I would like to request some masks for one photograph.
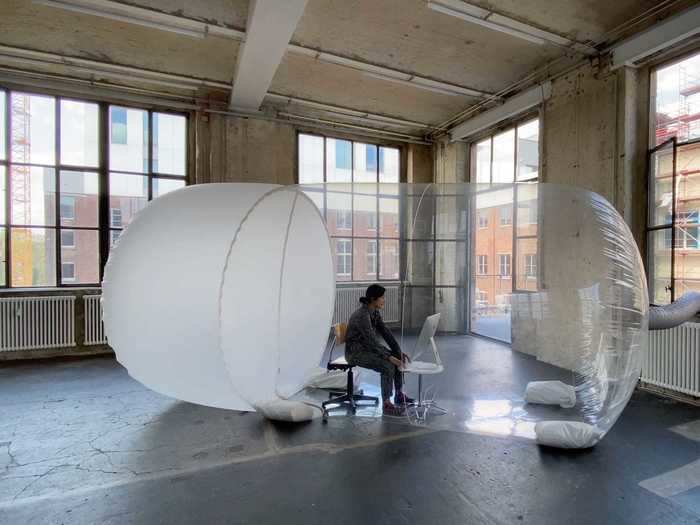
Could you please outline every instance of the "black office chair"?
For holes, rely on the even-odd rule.
[[[335,391],[329,393],[329,400],[322,403],[323,421],[327,422],[328,413],[333,410],[344,409],[352,414],[355,414],[357,402],[368,401],[376,406],[379,401],[377,397],[369,396],[365,396],[361,390],[356,395],[354,387],[353,365],[348,364],[343,355],[333,361],[333,351],[335,347],[344,344],[347,328],[346,323],[338,323],[332,328],[333,332],[332,344],[330,348],[327,366],[327,370],[342,370],[347,372],[347,384],[345,392],[339,392]],[[337,405],[329,408],[328,405]]]

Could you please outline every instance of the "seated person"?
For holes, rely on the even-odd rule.
[[[403,379],[402,374],[402,368],[405,361],[410,360],[407,355],[403,353],[392,334],[386,327],[380,314],[380,310],[384,307],[384,298],[385,288],[377,284],[373,284],[367,288],[366,295],[359,300],[363,304],[351,316],[347,325],[345,356],[347,362],[351,365],[371,369],[380,373],[383,404],[383,413],[389,415],[401,415],[403,411],[402,406],[414,401],[402,392]],[[392,383],[395,390],[394,400],[397,405],[391,403]],[[383,344],[380,337],[387,343],[388,347]]]

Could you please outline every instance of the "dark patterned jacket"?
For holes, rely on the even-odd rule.
[[[370,311],[367,305],[361,305],[351,316],[348,322],[346,336],[346,354],[351,354],[357,352],[363,352],[367,351],[376,353],[388,360],[391,355],[398,357],[401,355],[400,347],[390,330],[387,328],[382,319],[379,310]],[[380,343],[377,336],[381,336],[389,346],[389,349]]]

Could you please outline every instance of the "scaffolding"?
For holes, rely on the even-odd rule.
[[[656,144],[660,144],[675,136],[679,141],[683,141],[700,136],[700,99],[694,98],[695,95],[700,94],[700,78],[688,72],[688,68],[680,63],[678,70],[679,99],[676,111],[669,113],[656,113]]]

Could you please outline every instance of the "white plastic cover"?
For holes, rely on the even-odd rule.
[[[535,431],[537,443],[542,445],[561,448],[574,449],[589,448],[595,445],[603,436],[604,432],[591,425],[583,422],[573,421],[542,421],[535,424]]]
[[[576,402],[576,393],[574,387],[557,380],[551,381],[532,381],[527,384],[525,395],[525,401],[528,403],[554,405],[558,405],[564,408],[570,408],[575,406]]]
[[[118,359],[135,379],[154,390],[174,398],[215,407],[252,411],[257,402],[285,397],[302,387],[309,369],[317,365],[323,351],[334,305],[334,282],[330,246],[324,224],[314,204],[294,187],[260,184],[209,184],[187,187],[154,200],[136,216],[112,250],[103,281],[103,303],[105,331]],[[305,317],[294,327],[283,319]],[[287,263],[293,272],[284,271]]]

